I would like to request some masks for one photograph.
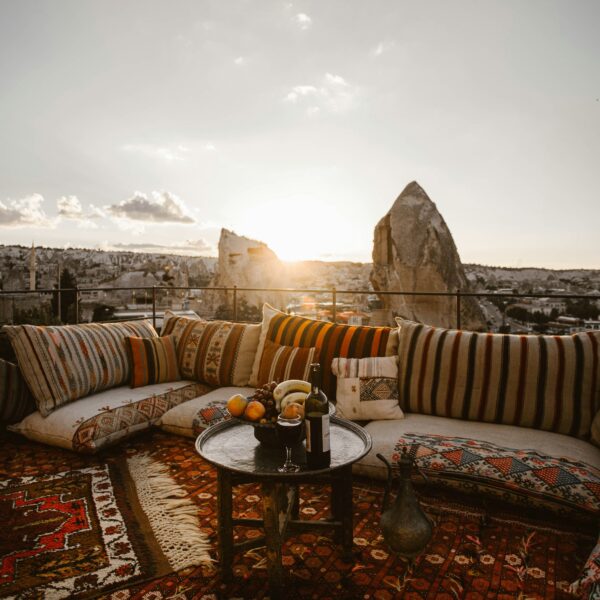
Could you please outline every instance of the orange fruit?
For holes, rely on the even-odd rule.
[[[229,399],[227,403],[227,409],[233,417],[240,417],[243,415],[246,408],[248,404],[248,400],[240,394],[236,394]]]
[[[304,415],[304,406],[298,403],[292,402],[287,404],[284,409],[282,413],[284,418],[294,418],[298,416],[303,417]]]
[[[258,401],[250,401],[246,407],[244,414],[245,418],[251,421],[259,421],[265,415],[266,409],[262,403]]]

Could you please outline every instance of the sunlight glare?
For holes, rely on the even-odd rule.
[[[344,247],[344,241],[340,229],[331,226],[335,222],[333,211],[327,207],[316,208],[307,210],[295,208],[288,211],[264,211],[261,222],[254,225],[252,236],[268,245],[282,261],[292,262],[307,260],[324,260],[331,254],[339,253]]]

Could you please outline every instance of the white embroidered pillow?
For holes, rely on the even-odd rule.
[[[336,410],[339,415],[351,420],[403,419],[404,415],[399,405],[398,376],[398,356],[386,356],[386,357],[356,358],[335,358],[332,362],[332,372],[337,377],[336,404]]]

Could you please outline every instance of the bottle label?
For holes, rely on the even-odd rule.
[[[322,416],[322,449],[324,453],[330,451],[330,421],[329,414],[327,414]]]
[[[314,416],[305,419],[306,433],[306,448],[307,452],[324,453],[330,451],[330,424],[329,413],[318,417]]]

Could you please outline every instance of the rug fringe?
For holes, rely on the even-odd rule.
[[[209,554],[210,546],[207,536],[201,531],[196,506],[185,490],[180,487],[170,475],[168,467],[154,460],[149,455],[141,454],[132,456],[127,459],[129,472],[136,486],[141,507],[147,516],[159,545],[172,568],[178,570],[212,561]]]

